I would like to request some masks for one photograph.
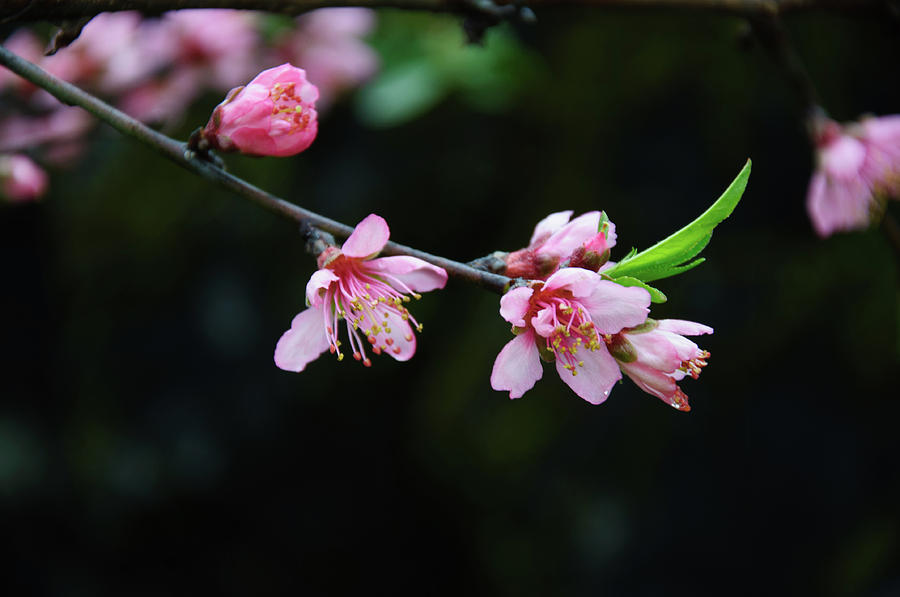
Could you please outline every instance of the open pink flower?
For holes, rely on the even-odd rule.
[[[296,154],[308,148],[317,135],[317,113],[314,106],[319,92],[314,85],[308,82],[304,71],[287,63],[264,71],[258,75],[246,86],[232,89],[225,100],[217,107],[202,134],[203,139],[213,148],[225,151],[239,151],[246,154],[284,157]]]
[[[0,194],[12,202],[23,202],[37,199],[47,190],[47,174],[29,158],[22,155],[0,155]]]
[[[807,197],[807,209],[818,235],[825,237],[835,232],[862,229],[869,225],[872,215],[880,209],[879,202],[889,196],[900,197],[900,116],[870,118],[844,126],[823,117],[814,123],[818,166],[811,179]]]
[[[515,288],[502,296],[500,312],[504,319],[512,324],[516,337],[503,348],[496,358],[491,377],[491,385],[495,390],[508,391],[511,399],[520,397],[542,377],[541,355],[555,359],[557,371],[562,379],[577,395],[596,405],[606,400],[614,384],[622,377],[618,365],[607,349],[607,338],[625,328],[639,325],[646,320],[650,298],[646,290],[634,287],[627,288],[603,279],[596,273],[582,268],[562,268],[545,281]]]
[[[615,226],[607,220],[603,219],[600,211],[588,212],[569,222],[573,211],[563,211],[550,214],[536,225],[528,247],[511,253],[506,258],[506,275],[510,277],[522,277],[530,279],[545,279],[559,268],[562,261],[575,256],[580,252],[583,257],[585,251],[604,253],[616,244]]]
[[[609,343],[610,352],[618,362],[621,369],[644,391],[659,398],[677,410],[690,411],[688,398],[676,383],[688,375],[696,379],[706,365],[706,359],[710,356],[709,352],[699,349],[695,343],[687,339],[683,335],[697,335],[714,333],[712,328],[698,323],[674,319],[654,320],[648,318],[644,323],[637,327],[624,330],[614,336]]]
[[[345,319],[352,357],[368,366],[372,365],[366,351],[367,344],[375,355],[384,352],[399,361],[406,361],[412,357],[417,346],[412,327],[421,332],[421,326],[403,305],[410,300],[407,294],[419,299],[418,293],[443,288],[447,280],[446,271],[417,258],[405,256],[373,258],[385,245],[389,237],[389,227],[381,216],[371,214],[356,226],[354,231],[341,248],[329,247],[319,257],[319,267],[307,284],[306,294],[309,307],[294,318],[290,329],[283,334],[276,346],[274,357],[276,365],[281,369],[297,372],[303,371],[306,365],[328,349],[341,360],[343,355],[338,337],[339,319]]]

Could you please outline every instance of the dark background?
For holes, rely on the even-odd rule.
[[[424,594],[579,595],[899,595],[900,549],[898,261],[879,229],[821,240],[813,234],[803,205],[812,162],[792,88],[762,49],[742,43],[739,19],[680,13],[546,10],[537,25],[518,32],[522,55],[501,103],[472,101],[466,70],[421,117],[374,127],[351,97],[322,118],[318,141],[303,155],[286,159],[227,158],[231,170],[290,200],[352,225],[373,210],[389,220],[393,240],[461,260],[525,245],[535,223],[551,211],[605,209],[619,229],[615,257],[653,243],[694,218],[721,193],[749,156],[755,161],[747,192],[733,216],[719,227],[699,269],[659,284],[670,300],[653,314],[701,321],[717,329],[700,343],[713,354],[701,380],[682,383],[694,411],[680,414],[625,380],[603,406],[591,406],[568,390],[549,366],[534,389],[515,402],[489,387],[492,359],[510,337],[495,296],[457,281],[413,305],[425,328],[413,362],[377,358],[371,370],[324,356],[300,375],[281,371],[271,362],[274,344],[303,304],[304,287],[314,268],[293,225],[210,185],[102,126],[78,169],[54,173],[51,193],[42,203],[0,209],[0,522],[6,595],[203,595],[330,594],[377,589]],[[839,120],[900,111],[898,23],[810,13],[787,21],[830,113]],[[390,35],[422,41],[434,26],[461,38],[453,18],[385,13],[375,40],[391,68]],[[178,135],[203,122],[218,98],[208,98]]]

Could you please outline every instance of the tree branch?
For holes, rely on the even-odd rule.
[[[65,104],[79,106],[120,132],[152,147],[168,159],[214,183],[234,193],[286,218],[300,223],[302,232],[308,239],[310,232],[307,227],[312,226],[340,237],[347,237],[353,232],[353,228],[310,211],[275,196],[227,172],[189,150],[185,144],[160,133],[77,87],[48,73],[42,69],[0,46],[0,64],[32,83],[44,89]],[[509,278],[477,269],[462,263],[414,249],[394,242],[389,242],[381,253],[389,255],[406,255],[416,257],[443,268],[452,276],[478,285],[501,294],[509,282]]]
[[[147,14],[157,14],[171,10],[191,8],[228,8],[296,14],[323,7],[353,6],[375,8],[398,8],[412,10],[469,14],[480,13],[496,16],[496,8],[516,4],[513,0],[436,0],[64,0],[4,0],[0,9],[0,22],[74,19],[94,16],[102,12],[137,10]],[[817,9],[826,9],[866,14],[885,13],[889,2],[885,0],[528,0],[525,4],[532,8],[543,8],[562,5],[619,8],[661,8],[706,10],[743,16],[755,14],[782,14]]]

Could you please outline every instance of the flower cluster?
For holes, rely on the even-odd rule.
[[[142,18],[138,12],[103,13],[91,19],[74,42],[49,56],[43,55],[46,42],[26,27],[16,30],[6,40],[3,46],[57,76],[107,99],[138,120],[170,127],[179,123],[192,102],[208,91],[222,93],[247,81],[264,68],[287,62],[304,66],[310,77],[294,87],[296,104],[287,85],[281,89],[281,100],[275,99],[279,110],[289,107],[295,111],[288,121],[285,110],[273,125],[274,153],[268,153],[265,143],[251,143],[251,154],[287,155],[286,145],[294,154],[308,146],[316,132],[315,95],[320,94],[330,102],[343,91],[363,83],[378,67],[374,52],[359,39],[371,30],[375,16],[367,9],[325,9],[311,12],[298,19],[285,33],[268,41],[263,34],[272,24],[253,12],[233,10],[200,9],[168,12],[157,18]],[[70,165],[82,154],[93,119],[81,109],[62,105],[53,96],[5,70],[0,68],[0,157],[30,159],[35,168]],[[236,113],[249,105],[246,94],[225,112]],[[286,123],[303,133],[280,135]],[[47,184],[33,185],[32,199],[44,191]],[[22,192],[2,195],[11,200],[23,200]],[[241,149],[236,140],[230,149]],[[296,106],[304,107],[297,117]]]
[[[645,391],[681,411],[690,411],[688,398],[677,384],[687,375],[697,379],[710,354],[685,337],[712,333],[712,328],[690,321],[648,319],[651,296],[645,288],[623,286],[601,273],[615,240],[615,226],[600,212],[590,212],[570,221],[572,211],[553,213],[538,224],[527,248],[507,254],[508,270],[533,273],[529,281],[519,276],[514,286],[500,300],[500,315],[511,324],[515,336],[496,357],[490,380],[494,389],[509,392],[510,398],[521,398],[543,375],[541,360],[554,362],[559,376],[576,394],[594,405],[604,402],[624,373]],[[374,213],[361,221],[341,248],[329,244],[318,254],[318,268],[306,286],[307,309],[299,313],[277,343],[274,359],[279,368],[298,373],[327,349],[341,361],[345,354],[338,333],[343,320],[351,355],[366,366],[371,366],[370,354],[386,354],[401,362],[412,358],[416,348],[415,333],[422,327],[404,305],[419,293],[445,287],[447,271],[411,256],[377,257],[389,238],[388,225]]]
[[[490,383],[495,390],[508,391],[511,398],[519,398],[542,377],[541,359],[553,362],[560,377],[577,395],[593,404],[604,402],[624,372],[644,391],[683,411],[690,410],[687,397],[676,384],[686,376],[697,377],[710,354],[683,336],[713,333],[711,327],[687,321],[648,319],[651,295],[643,288],[622,286],[597,271],[604,269],[610,248],[615,242],[614,225],[598,212],[591,212],[569,222],[572,212],[560,212],[549,216],[538,224],[527,248],[508,254],[506,274],[520,276],[524,273],[530,277],[501,297],[500,315],[511,324],[515,337],[497,354]]]
[[[835,232],[863,229],[883,210],[883,201],[888,198],[900,199],[900,116],[862,118],[861,122],[842,125],[821,116],[814,120],[812,125],[818,166],[811,179],[807,197],[807,210],[817,233],[824,238]]]
[[[329,246],[318,257],[319,268],[307,283],[306,294],[309,307],[296,316],[277,344],[274,357],[277,367],[298,373],[326,350],[343,360],[342,342],[338,338],[339,324],[343,319],[347,332],[351,355],[366,366],[372,366],[366,349],[377,355],[383,352],[399,361],[409,360],[417,350],[414,332],[423,329],[405,306],[411,297],[420,298],[418,293],[443,288],[447,280],[446,271],[417,258],[406,256],[372,258],[383,249],[389,238],[389,229],[384,219],[372,213],[356,226],[353,233],[341,247]]]

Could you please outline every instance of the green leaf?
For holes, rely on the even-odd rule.
[[[751,162],[749,158],[742,170],[717,201],[694,221],[662,241],[635,255],[631,253],[614,267],[604,273],[617,281],[624,276],[635,278],[646,282],[676,275],[694,267],[702,262],[702,258],[687,263],[704,249],[710,241],[713,229],[731,214],[741,198],[747,183],[751,168]]]
[[[623,276],[612,280],[618,284],[627,287],[639,287],[643,288],[649,292],[652,303],[662,303],[666,302],[667,298],[665,294],[659,290],[635,278],[628,276]]]

